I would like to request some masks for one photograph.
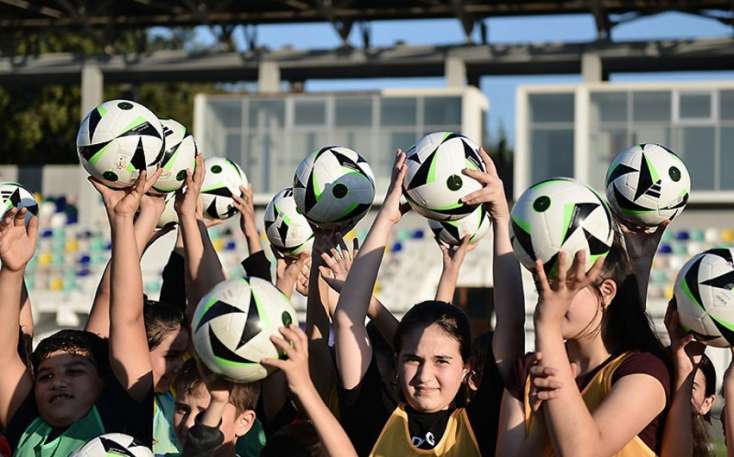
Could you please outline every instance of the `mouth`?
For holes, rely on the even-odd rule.
[[[50,399],[48,403],[53,404],[59,401],[65,401],[70,400],[74,398],[73,395],[66,393],[57,393],[59,394],[54,394]]]

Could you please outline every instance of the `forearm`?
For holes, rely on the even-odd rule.
[[[137,250],[141,259],[153,235],[159,219],[161,215],[149,208],[142,208],[134,224],[134,231]]]
[[[647,293],[650,274],[652,267],[654,256],[641,256],[643,257],[631,258],[630,260],[632,272],[637,280],[640,295],[643,305],[646,304],[647,298]]]
[[[219,260],[209,240],[207,232],[203,222],[199,221],[192,215],[180,216],[180,226],[183,238],[186,268],[186,284],[189,308],[187,314],[190,316],[200,300],[213,286],[222,281],[224,277]]]
[[[110,266],[110,284],[119,285],[115,287],[110,287],[110,328],[115,324],[127,324],[141,320],[143,315],[142,278],[132,217],[128,216],[118,216],[113,218],[111,222],[112,246]]]
[[[435,300],[450,303],[453,301],[456,286],[459,272],[457,269],[449,268],[444,268],[441,275],[437,289]]]
[[[312,265],[309,275],[309,291],[307,299],[306,320],[306,334],[309,339],[309,364],[314,383],[322,399],[328,398],[334,382],[334,369],[328,344],[330,328],[330,321],[327,309],[324,304],[324,297],[328,297],[329,287],[320,275],[319,268],[323,261],[319,251],[315,249],[312,252]]]
[[[21,298],[20,323],[21,331],[25,334],[31,336],[33,335],[34,327],[31,302],[25,282],[23,281],[21,292]]]
[[[493,241],[494,245],[493,264],[493,293],[496,318],[495,332],[492,345],[493,355],[500,371],[504,379],[509,379],[514,361],[524,353],[525,334],[524,330],[525,320],[524,294],[520,266],[514,254],[509,235],[509,221],[505,219],[496,219],[493,224]]]
[[[368,315],[382,336],[392,348],[395,333],[396,333],[399,322],[391,312],[373,295],[371,298]]]
[[[245,236],[248,248],[248,254],[252,255],[262,250],[259,233],[254,223],[246,223],[243,231]]]
[[[503,392],[500,409],[498,435],[495,454],[499,456],[516,457],[543,455],[543,448],[546,442],[545,437],[545,431],[540,429],[540,427],[535,427],[528,432],[526,428],[524,409],[523,403],[514,397],[506,388]]]
[[[17,351],[19,334],[18,329],[20,322],[20,314],[23,284],[24,270],[18,271],[10,271],[0,267],[0,307],[0,354],[0,360],[18,359]]]
[[[689,457],[693,455],[693,416],[691,406],[691,397],[693,385],[693,378],[694,372],[687,373],[679,373],[673,400],[667,418],[664,430],[661,453],[661,457]]]
[[[322,400],[314,386],[311,384],[295,393],[303,409],[313,424],[323,444],[328,456],[333,457],[345,457],[358,456],[349,438],[339,423]]]

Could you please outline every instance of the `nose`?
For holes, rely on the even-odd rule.
[[[428,384],[433,377],[432,370],[429,363],[421,363],[418,368],[414,377],[418,382],[420,384]]]
[[[57,389],[64,388],[68,387],[68,383],[66,377],[64,376],[58,375],[53,377],[51,387],[53,389]]]

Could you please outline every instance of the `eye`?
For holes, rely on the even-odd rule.
[[[51,373],[44,373],[39,376],[38,375],[37,381],[47,381],[51,379],[53,377]]]

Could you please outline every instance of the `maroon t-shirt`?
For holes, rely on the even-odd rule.
[[[658,380],[664,389],[666,396],[666,404],[664,410],[645,427],[638,435],[643,442],[652,450],[659,454],[661,445],[664,422],[670,403],[670,374],[664,362],[657,356],[648,352],[634,352],[619,365],[612,375],[612,385],[623,377],[632,374],[647,374]],[[528,378],[529,363],[531,354],[527,354],[516,361],[513,376],[509,379],[506,387],[509,393],[520,401],[524,401],[525,384]],[[576,382],[578,387],[581,392],[598,372],[617,356],[613,355],[594,369],[577,377]]]

